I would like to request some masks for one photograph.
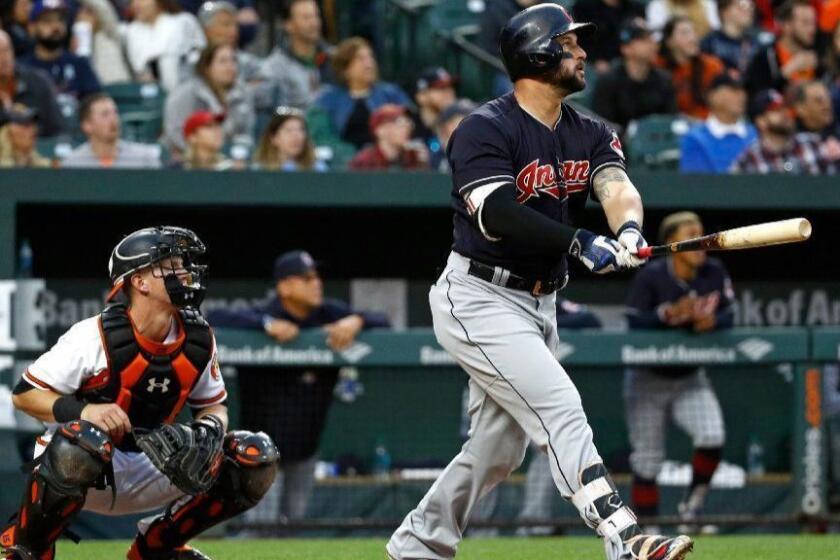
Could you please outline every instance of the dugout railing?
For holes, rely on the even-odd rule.
[[[720,390],[732,432],[744,439],[743,423],[754,424],[752,430],[759,433],[781,417],[791,429],[790,471],[748,477],[744,484],[715,491],[711,500],[711,513],[700,522],[727,526],[792,524],[804,519],[825,520],[827,512],[825,439],[815,444],[814,424],[822,425],[819,400],[822,390],[820,369],[808,365],[811,355],[808,329],[736,330],[701,336],[670,332],[564,332],[560,346],[564,364],[579,386],[600,447],[613,448],[609,455],[622,452],[621,442],[609,441],[609,424],[624,437],[619,413],[620,371],[624,366],[667,366],[698,365],[719,370],[718,382],[746,370],[735,397]],[[449,439],[448,451],[453,454],[461,444],[459,404],[452,394],[465,379],[427,329],[398,333],[366,333],[347,352],[335,353],[323,347],[321,335],[308,334],[292,345],[278,346],[260,334],[222,329],[219,334],[220,358],[230,366],[266,367],[334,365],[358,368],[363,385],[386,384],[393,390],[401,384],[383,379],[386,372],[407,380],[402,393],[392,392],[393,403],[374,395],[368,405],[382,412],[379,416],[360,420],[367,413],[340,411],[324,441],[327,460],[342,447],[364,446],[374,433],[388,443],[396,464],[406,468],[393,468],[388,478],[362,476],[321,479],[312,502],[313,515],[306,519],[282,524],[252,522],[243,526],[264,531],[299,529],[373,529],[393,526],[405,512],[399,509],[417,501],[431,482],[435,469],[422,474],[432,448],[441,451],[428,439]],[[579,527],[576,511],[557,500],[552,518],[516,519],[511,505],[521,501],[522,476],[502,486],[496,510],[475,521],[474,526],[503,528],[532,526]],[[677,484],[663,488],[664,502],[671,507],[681,491]],[[676,515],[664,515],[646,522],[678,524]],[[342,503],[361,501],[376,507],[343,509]],[[625,492],[629,477],[620,475],[616,477]],[[608,395],[606,408],[595,402],[599,395]],[[439,400],[447,401],[449,410],[440,413]],[[434,466],[441,467],[450,457],[444,454]],[[767,407],[776,407],[774,417],[767,413]],[[345,514],[329,518],[331,511]]]
[[[620,394],[622,368],[631,365],[701,365],[708,368],[722,401],[730,436],[723,458],[733,466],[743,465],[745,457],[739,452],[749,434],[764,439],[767,474],[746,477],[743,483],[713,490],[708,514],[700,521],[720,526],[817,524],[830,520],[828,503],[829,453],[822,364],[836,362],[840,356],[840,329],[781,329],[737,329],[700,336],[671,332],[564,331],[561,344],[562,361],[579,387],[602,455],[613,463],[626,449]],[[234,426],[240,413],[236,378],[244,368],[273,368],[334,366],[350,369],[357,389],[350,404],[337,395],[322,442],[321,458],[325,466],[341,464],[342,457],[355,457],[355,475],[320,470],[306,519],[289,522],[236,519],[231,526],[272,535],[311,529],[325,535],[392,528],[425,492],[436,473],[457,451],[463,440],[462,393],[466,378],[426,328],[400,332],[376,331],[362,334],[353,346],[340,353],[325,347],[322,333],[306,332],[293,344],[278,345],[261,332],[217,329],[218,348],[231,395],[230,402]],[[474,526],[508,529],[533,526],[581,529],[577,513],[557,496],[549,518],[515,518],[523,493],[523,476],[518,474],[500,488],[496,510],[475,521]],[[0,505],[13,510],[22,476],[12,468],[19,461],[4,461],[4,483],[0,489]],[[683,490],[678,482],[663,486],[663,516],[649,521],[665,524],[678,524],[673,508]],[[130,520],[102,525],[88,519],[81,521],[83,535],[114,536],[130,530]],[[371,475],[369,462],[376,443],[386,443],[392,462],[386,474]],[[2,380],[10,383],[21,363],[8,359]],[[3,431],[5,453],[10,459],[15,452],[9,430]],[[690,456],[684,440],[670,447],[683,460]],[[618,473],[615,478],[626,496],[629,476]]]

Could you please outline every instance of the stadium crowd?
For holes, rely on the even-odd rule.
[[[114,167],[225,170],[254,169],[292,171],[424,169],[447,171],[445,146],[451,132],[476,104],[458,96],[459,80],[443,67],[427,68],[411,79],[410,92],[381,78],[374,44],[358,36],[330,44],[322,34],[324,24],[318,0],[288,0],[283,4],[280,38],[269,52],[259,52],[260,19],[251,0],[1,0],[0,13],[0,167]],[[651,0],[645,4],[627,0],[579,0],[568,4],[575,18],[599,24],[597,40],[588,45],[589,110],[618,129],[626,142],[633,143],[633,129],[652,116],[668,115],[688,125],[680,133],[680,170],[697,173],[836,173],[840,160],[840,0]],[[490,54],[498,57],[497,34],[506,19],[535,0],[485,0],[477,43]],[[487,97],[511,87],[501,74]]]

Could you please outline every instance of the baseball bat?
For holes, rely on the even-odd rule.
[[[806,241],[811,236],[812,228],[810,222],[804,218],[794,218],[786,220],[751,225],[722,231],[700,237],[658,246],[652,246],[641,248],[638,253],[639,258],[647,258],[677,252],[705,250],[710,251],[737,250]]]

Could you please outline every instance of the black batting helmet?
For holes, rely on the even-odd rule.
[[[112,288],[107,299],[110,301],[124,286],[126,279],[133,273],[156,264],[168,258],[181,258],[179,269],[171,259],[167,267],[160,266],[159,270],[172,303],[179,307],[199,307],[207,287],[203,283],[206,276],[207,266],[199,263],[207,248],[194,232],[188,229],[174,226],[157,226],[138,230],[126,236],[114,247],[109,262],[109,272]],[[179,279],[179,275],[188,277],[186,283]]]
[[[555,4],[543,3],[528,8],[514,15],[501,31],[499,40],[502,59],[512,82],[524,77],[541,75],[557,67],[563,56],[563,48],[553,40],[567,33],[574,32],[579,36],[593,33],[598,28],[592,23],[576,23],[564,7]]]

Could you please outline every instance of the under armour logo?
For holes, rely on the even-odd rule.
[[[154,392],[155,389],[160,389],[163,394],[169,391],[168,386],[171,380],[169,378],[165,378],[161,383],[156,382],[156,378],[152,377],[149,381],[147,389],[148,392]]]

